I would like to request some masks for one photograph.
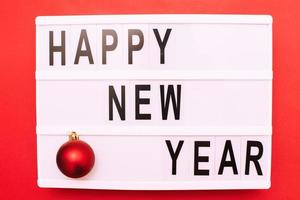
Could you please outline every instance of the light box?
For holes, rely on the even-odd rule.
[[[36,84],[38,183],[39,187],[105,189],[160,190],[219,189],[266,189],[270,187],[272,118],[272,17],[264,15],[101,15],[97,16],[57,16],[36,18]],[[92,170],[83,178],[68,178],[57,168],[56,157],[59,148],[66,142],[71,131],[76,131],[82,141],[90,145],[95,155],[95,163]]]

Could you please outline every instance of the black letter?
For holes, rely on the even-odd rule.
[[[174,89],[173,85],[168,85],[166,100],[166,102],[165,104],[164,97],[164,85],[160,85],[161,104],[162,115],[162,119],[165,120],[167,120],[168,114],[169,105],[170,101],[170,98],[172,98],[172,102],[175,119],[178,120],[180,119],[180,108],[181,90],[181,85],[177,85],[177,104],[175,98]]]
[[[170,141],[171,140],[166,140],[166,142],[170,155],[172,159],[172,175],[176,175],[177,159],[183,145],[184,141],[182,140],[180,140],[177,147],[175,153],[172,147],[172,145]]]
[[[210,147],[210,141],[195,141],[194,158],[194,175],[201,175],[208,176],[209,174],[209,170],[200,170],[198,167],[198,163],[201,162],[207,162],[209,161],[209,157],[207,156],[199,156],[199,147]]]
[[[136,110],[135,115],[137,120],[150,120],[151,118],[151,114],[141,114],[140,111],[140,104],[150,104],[150,99],[148,98],[140,98],[139,96],[139,92],[142,90],[150,90],[150,85],[136,85],[135,90],[135,101],[136,99],[135,110]]]
[[[138,51],[143,47],[144,41],[144,37],[142,31],[137,29],[129,29],[128,32],[128,63],[131,64],[133,63],[133,51]],[[132,39],[133,35],[137,35],[140,39],[139,38],[139,43],[137,45],[133,45],[132,43]]]
[[[225,167],[232,167],[233,171],[234,174],[238,174],[236,163],[233,150],[232,145],[230,140],[226,140],[224,149],[220,166],[218,173],[219,175],[223,174],[224,168]],[[230,156],[230,161],[226,161],[226,158],[228,151]]]
[[[53,37],[53,31],[50,31],[49,34],[49,61],[50,65],[53,65],[53,62],[54,52],[61,52],[61,65],[65,65],[65,31],[61,31],[61,46],[54,46]]]
[[[121,120],[125,120],[125,87],[123,84],[121,87],[121,101],[122,107],[119,102],[113,86],[109,86],[109,120],[113,120],[113,102],[114,100],[117,109],[120,116]]]
[[[108,51],[112,51],[116,48],[118,43],[118,39],[117,34],[115,30],[109,29],[111,30],[102,30],[102,64],[106,64],[106,52]],[[107,37],[105,37],[109,35],[113,37],[113,41],[111,45],[107,45]]]
[[[247,141],[247,146],[246,161],[245,174],[248,175],[249,175],[250,167],[250,161],[254,161],[253,162],[255,165],[257,172],[258,175],[263,175],[262,172],[260,165],[258,161],[261,158],[263,154],[263,146],[261,142],[257,141]],[[251,147],[257,147],[258,149],[258,154],[256,155],[250,155],[251,153]]]
[[[80,36],[77,48],[76,56],[75,59],[74,64],[78,64],[79,62],[79,58],[82,56],[88,56],[89,62],[90,64],[94,64],[93,58],[92,55],[88,38],[87,33],[85,29],[81,30]],[[83,41],[84,41],[86,48],[86,50],[81,50],[82,48]]]
[[[157,29],[153,29],[154,33],[160,48],[160,63],[163,64],[165,63],[165,56],[164,54],[166,45],[172,29],[167,29],[163,41],[162,41],[158,31]]]

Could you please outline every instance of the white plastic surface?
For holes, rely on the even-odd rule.
[[[38,176],[39,187],[106,189],[153,190],[220,189],[265,189],[270,187],[272,118],[272,20],[270,16],[250,15],[118,15],[114,16],[83,16],[37,17],[36,22],[36,72]],[[69,131],[77,131],[82,139],[91,145],[96,155],[96,163],[92,172],[85,177],[77,179],[66,178],[58,169],[55,161],[56,152],[67,139]],[[181,85],[181,98],[180,119],[175,121],[171,102],[169,109],[168,120],[162,120],[160,85],[167,89],[168,85]],[[121,121],[117,110],[113,108],[114,120],[109,120],[109,85],[113,86],[120,99],[121,85],[125,85],[126,97],[126,119]],[[263,154],[259,161],[263,175],[258,175],[253,162],[250,163],[250,175],[245,174],[246,153],[247,141],[260,141],[263,146]],[[49,65],[49,31],[53,31],[55,45],[60,45],[61,30],[66,32],[66,65],[62,66],[60,53],[54,53],[54,66]],[[107,64],[102,64],[102,39],[101,34],[103,29],[114,29],[118,36],[118,47],[113,51],[107,52]],[[144,47],[139,51],[133,52],[133,64],[128,64],[128,29],[140,29],[144,36]],[[78,64],[74,63],[80,32],[83,28],[87,33],[95,64],[90,64],[87,57],[81,57]],[[238,172],[236,176],[230,167],[225,167],[223,174],[218,173],[226,139],[231,141]],[[135,120],[135,87],[138,85],[150,85],[150,91],[140,91],[140,98],[150,98],[150,104],[140,104],[141,113],[151,113],[151,120]],[[160,50],[153,31],[154,27],[158,29],[162,38],[168,28],[172,29],[165,51],[165,64],[160,64]],[[172,175],[172,160],[165,141],[170,140],[175,149],[179,140],[183,140],[184,144],[177,160],[177,175]],[[208,156],[210,161],[198,163],[199,169],[209,169],[209,176],[194,175],[195,156]],[[195,141],[210,141],[210,147],[200,147],[199,155],[195,155]],[[253,148],[252,155],[258,154],[257,149]],[[138,38],[133,38],[133,43],[138,43]]]

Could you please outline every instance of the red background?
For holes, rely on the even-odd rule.
[[[300,64],[299,60],[300,48],[300,2],[296,0],[181,0],[125,0],[121,1],[111,0],[33,0],[29,1],[13,0],[1,1],[0,10],[1,27],[0,36],[0,65],[0,118],[1,122],[0,151],[0,199],[70,199],[74,200],[81,199],[155,199],[228,199],[232,200],[239,199],[300,199],[300,152],[300,125]],[[35,26],[34,21],[36,16],[41,15],[97,14],[126,14],[138,13],[209,13],[213,14],[222,13],[247,14],[271,14],[274,21],[273,25],[274,43],[273,54],[274,58],[273,111],[272,183],[271,190],[207,191],[124,191],[49,189],[42,189],[37,187],[37,172],[35,122]]]

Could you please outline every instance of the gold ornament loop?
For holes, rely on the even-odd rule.
[[[79,135],[74,131],[72,131],[69,135],[69,140],[79,140]]]

